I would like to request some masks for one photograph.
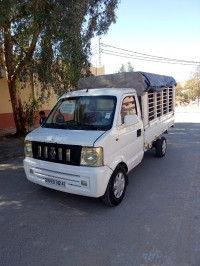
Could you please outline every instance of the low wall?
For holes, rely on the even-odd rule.
[[[15,125],[13,115],[12,113],[4,113],[0,114],[0,129],[13,128],[15,128]],[[38,125],[39,125],[39,111],[37,111],[36,113],[35,111],[35,116],[37,116],[37,119],[35,124]],[[52,110],[44,110],[46,115],[47,116],[50,112]]]

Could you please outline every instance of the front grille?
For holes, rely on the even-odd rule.
[[[79,166],[80,164],[81,151],[82,147],[77,145],[72,145],[56,144],[52,143],[36,142],[32,142],[33,158],[36,159],[47,161],[64,164],[73,165]]]

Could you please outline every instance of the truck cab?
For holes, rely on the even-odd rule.
[[[73,92],[62,96],[48,117],[43,125],[28,135],[25,142],[26,157],[24,163],[27,178],[31,181],[41,185],[67,192],[88,196],[96,197],[100,197],[104,195],[111,176],[114,171],[120,164],[126,174],[141,161],[144,153],[143,148],[143,127],[138,100],[135,89],[97,89],[95,90]]]
[[[24,166],[26,175],[29,181],[54,189],[70,193],[93,197],[101,197],[104,203],[110,206],[116,206],[121,202],[125,194],[128,181],[128,173],[137,165],[141,162],[145,151],[152,147],[156,147],[157,156],[164,157],[166,150],[166,141],[162,134],[170,127],[174,124],[174,108],[168,108],[166,114],[164,111],[165,105],[172,104],[169,100],[170,94],[167,92],[166,104],[163,99],[163,104],[159,108],[155,107],[158,102],[158,94],[153,94],[154,99],[153,101],[147,92],[139,91],[132,88],[101,88],[85,89],[72,92],[66,94],[61,97],[41,127],[28,134],[25,140],[25,153]],[[153,119],[151,119],[152,105],[153,107]],[[164,94],[160,94],[160,99],[162,98]]]

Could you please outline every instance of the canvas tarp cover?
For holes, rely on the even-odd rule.
[[[134,88],[137,92],[138,95],[141,96],[147,91],[160,91],[164,89],[164,88],[171,87],[174,85],[176,85],[176,81],[172,77],[154,74],[142,72],[122,72],[124,73],[119,73],[107,75],[97,76],[93,76],[85,78],[80,79],[78,82],[78,89],[83,90],[83,89],[106,88]]]
[[[148,73],[142,72],[141,72],[142,74],[145,78],[145,82],[147,86],[146,90],[149,91],[161,91],[166,88],[176,86],[177,84],[174,78],[170,76],[161,75]]]

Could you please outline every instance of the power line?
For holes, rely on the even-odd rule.
[[[103,46],[119,50],[135,54],[137,55],[146,56],[150,58],[156,59],[160,59],[172,61],[183,62],[187,63],[200,64],[200,62],[193,61],[189,61],[176,59],[164,57],[162,57],[146,54],[137,52],[124,49],[108,45],[102,43],[102,47]]]
[[[121,53],[118,52],[118,53],[104,49],[101,50],[101,52],[106,54],[114,56],[122,57],[126,58],[139,60],[143,61],[147,61],[159,63],[173,64],[186,65],[196,65],[198,64],[187,63],[181,62],[183,63],[179,62],[167,61],[155,59],[151,58],[153,59],[146,57],[142,57],[141,55],[141,57],[134,55],[125,54]]]
[[[96,44],[92,46],[91,49],[95,49],[97,46],[97,44]]]
[[[101,43],[101,46],[106,48],[101,49],[101,52],[106,54],[116,56],[139,60],[155,62],[160,63],[176,64],[185,65],[200,65],[200,62],[183,60],[171,58],[157,56],[141,53],[124,49],[108,45]],[[121,51],[123,52],[118,52]]]

